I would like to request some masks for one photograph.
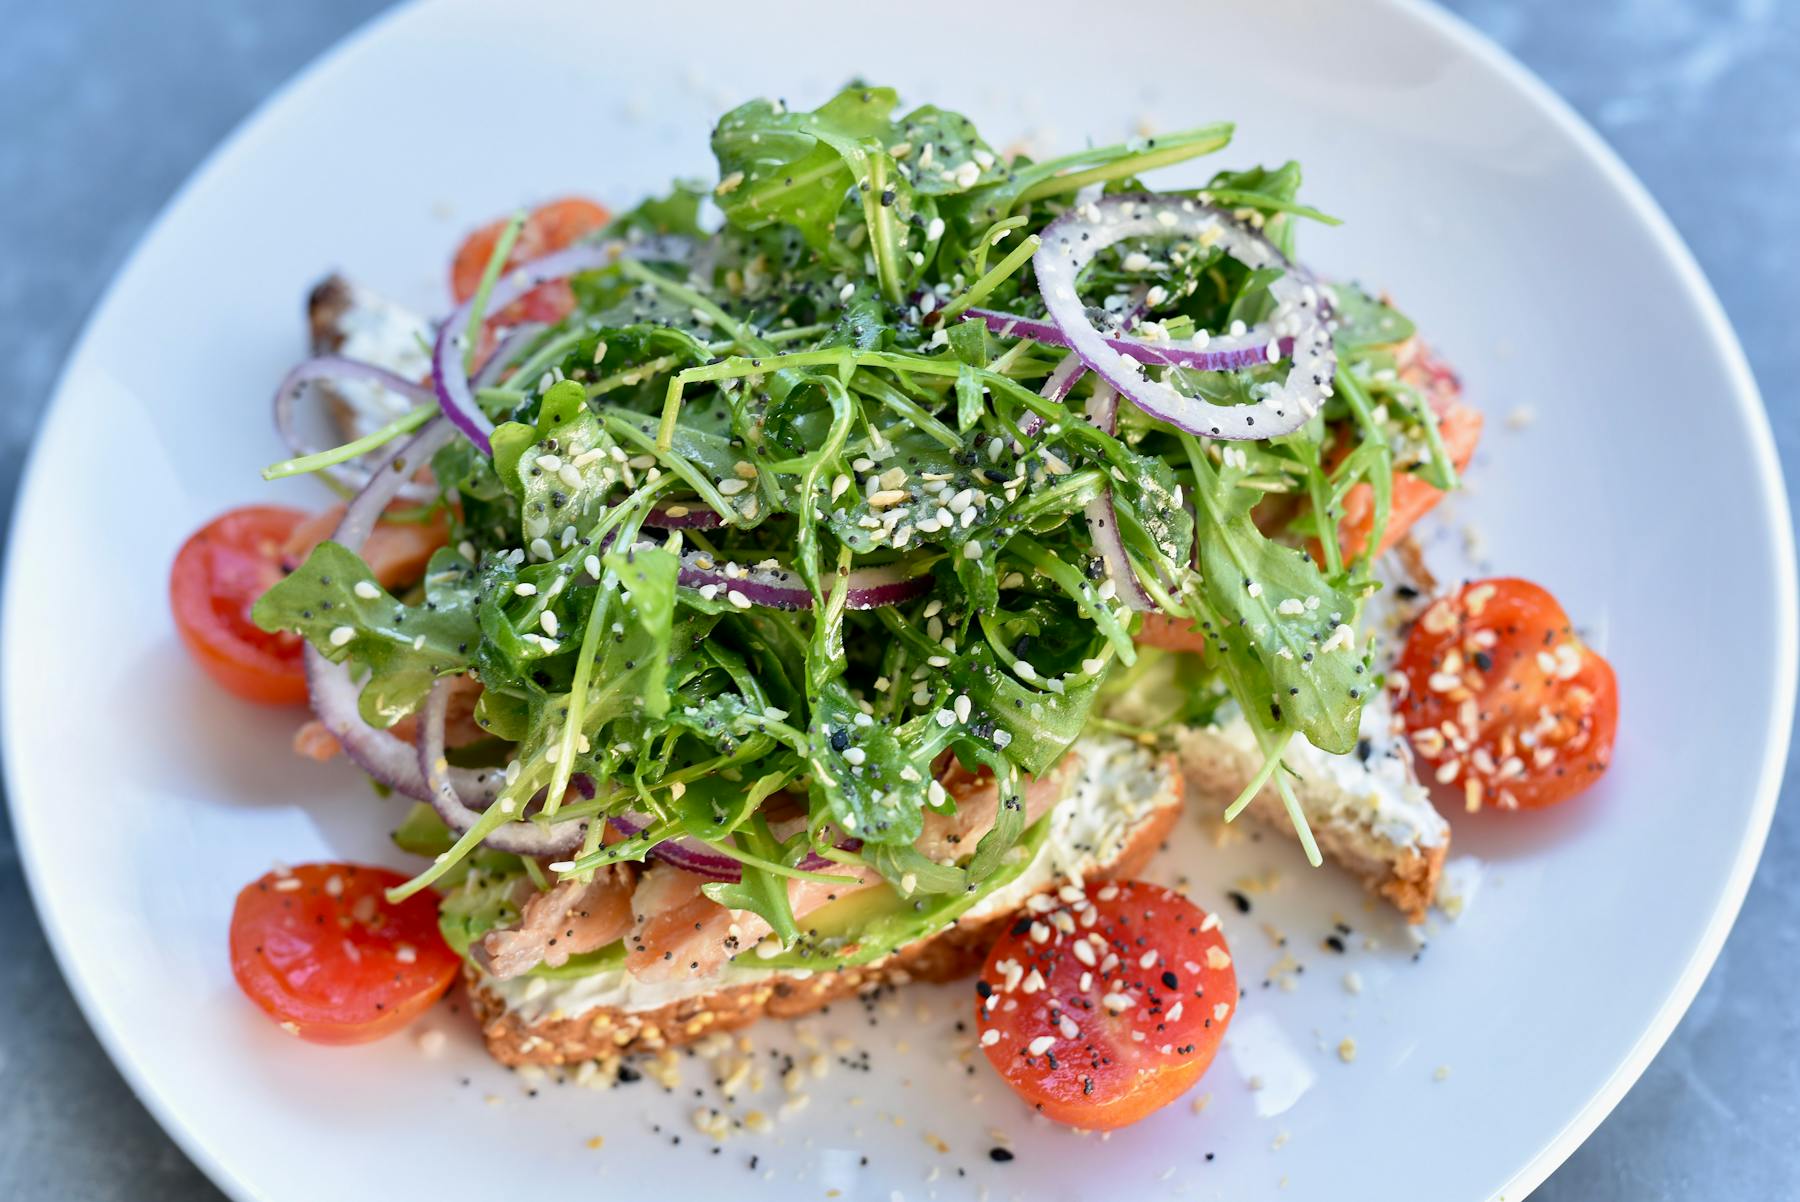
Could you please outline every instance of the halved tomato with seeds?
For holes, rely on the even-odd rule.
[[[242,991],[286,1031],[310,1042],[350,1045],[376,1039],[408,1025],[448,989],[462,963],[439,933],[437,895],[426,889],[397,904],[386,901],[385,890],[405,882],[406,875],[383,868],[341,863],[313,863],[267,874],[240,891],[229,928],[232,971]]]
[[[993,1066],[1021,1098],[1051,1119],[1085,1129],[1112,1129],[1134,1122],[1177,1098],[1197,1081],[1213,1059],[1238,1001],[1231,958],[1217,920],[1174,891],[1144,882],[1092,882],[1085,890],[1072,887],[1033,898],[1016,924],[993,946],[976,988],[979,1042]]]
[[[1467,810],[1539,808],[1566,800],[1598,779],[1610,762],[1617,723],[1617,684],[1611,664],[1577,638],[1561,605],[1542,587],[1516,577],[1475,581],[1430,605],[1416,621],[1389,682],[1415,753],[1425,764],[1420,776],[1462,791]]]
[[[226,512],[193,534],[181,548],[170,570],[169,602],[178,633],[200,667],[219,684],[240,698],[271,705],[305,702],[308,694],[302,662],[303,642],[290,632],[267,633],[256,626],[249,613],[256,600],[282,577],[281,548],[308,519],[303,511],[271,506],[246,506]]]

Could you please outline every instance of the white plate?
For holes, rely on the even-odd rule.
[[[1439,12],[1407,3],[1166,5],[1112,28],[1085,3],[868,13],[830,3],[763,11],[717,2],[674,16],[663,7],[457,2],[401,9],[328,55],[231,138],[170,207],[109,293],[70,362],[31,463],[12,543],[4,629],[8,794],[42,917],[77,998],[121,1069],[168,1131],[236,1198],[487,1197],[605,1188],[610,1196],[903,1197],[1210,1197],[1371,1198],[1399,1189],[1440,1202],[1521,1197],[1566,1156],[1633,1082],[1691,999],[1739,907],[1771,817],[1790,719],[1794,674],[1794,574],[1783,491],[1755,386],[1713,296],[1664,218],[1599,140],[1518,67]],[[1488,862],[1480,893],[1415,962],[1403,930],[1331,872],[1311,873],[1278,841],[1214,850],[1190,829],[1161,863],[1215,907],[1236,879],[1278,867],[1284,883],[1227,924],[1249,992],[1198,1115],[1186,1102],[1105,1142],[1034,1123],[981,1065],[966,1073],[944,1028],[970,1005],[965,989],[911,991],[870,1017],[853,1004],[807,1026],[870,1052],[872,1072],[839,1069],[807,1086],[811,1106],[769,1136],[712,1145],[688,1125],[704,1063],[670,1096],[648,1081],[612,1094],[526,1083],[486,1063],[461,1015],[434,1014],[452,1046],[431,1060],[408,1038],[345,1052],[288,1041],[239,998],[226,968],[225,925],[234,891],[277,859],[396,858],[382,838],[398,808],[373,799],[348,768],[300,764],[285,749],[294,717],[235,705],[191,669],[166,620],[165,572],[180,539],[220,508],[256,499],[318,502],[315,486],[262,487],[254,469],[279,454],[266,417],[269,390],[299,351],[303,290],[330,267],[437,310],[447,256],[462,230],[525,199],[587,189],[621,205],[678,173],[707,173],[707,124],[723,105],[765,91],[810,104],[855,72],[970,113],[997,143],[1027,132],[1052,145],[1234,117],[1242,135],[1220,162],[1304,161],[1310,198],[1348,223],[1303,235],[1312,262],[1389,288],[1459,368],[1491,423],[1470,493],[1439,526],[1448,545],[1478,521],[1489,563],[1549,583],[1617,664],[1625,701],[1615,767],[1600,789],[1558,812],[1456,825],[1456,847]],[[1257,987],[1278,957],[1260,922],[1288,932],[1297,989]],[[1348,956],[1319,947],[1337,914],[1357,928]],[[794,1047],[804,1033],[774,1024],[755,1032],[758,1049]],[[992,1128],[1005,1133],[1018,1159],[991,1162]],[[1518,405],[1538,414],[1523,434],[1502,419]]]

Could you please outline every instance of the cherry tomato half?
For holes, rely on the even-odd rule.
[[[408,1025],[447,990],[461,963],[439,933],[436,894],[423,890],[396,906],[386,902],[384,891],[407,880],[403,874],[382,868],[340,863],[315,863],[265,875],[240,891],[230,925],[230,951],[233,974],[244,993],[287,1031],[311,1042],[350,1045],[377,1039]]]
[[[530,213],[504,266],[508,268],[531,261],[568,246],[605,225],[612,216],[605,207],[583,198],[566,198],[544,204]],[[456,253],[450,272],[453,296],[460,304],[474,295],[507,221],[490,223],[468,236]],[[494,317],[495,323],[511,325],[526,321],[553,323],[567,316],[574,309],[574,294],[566,281],[552,281],[533,290]]]
[[[1566,800],[1598,779],[1610,762],[1617,723],[1618,696],[1615,674],[1606,659],[1581,643],[1557,599],[1536,584],[1515,577],[1475,581],[1430,605],[1415,622],[1389,684],[1397,694],[1396,705],[1422,767],[1421,776],[1462,790],[1466,808],[1540,808]]]
[[[1238,1002],[1238,992],[1230,955],[1216,920],[1174,891],[1145,882],[1093,882],[1074,903],[1046,894],[1053,906],[1027,909],[991,951],[976,986],[979,1042],[993,1066],[1021,1098],[1051,1119],[1086,1129],[1113,1129],[1138,1120],[1187,1092],[1211,1063]]]
[[[251,622],[250,611],[256,600],[282,577],[281,548],[309,516],[298,510],[264,506],[251,506],[229,511],[195,533],[180,549],[170,572],[170,604],[179,634],[199,665],[218,683],[239,698],[268,704],[292,704],[306,700],[307,688],[302,669],[302,640],[289,633],[268,634]]]

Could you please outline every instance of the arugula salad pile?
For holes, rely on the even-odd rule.
[[[674,849],[736,865],[705,890],[718,903],[759,913],[799,956],[786,883],[869,865],[912,902],[912,922],[943,921],[1010,874],[1043,832],[1026,826],[1020,778],[1047,772],[1084,730],[1152,735],[1233,703],[1253,728],[1267,761],[1243,801],[1271,779],[1288,792],[1281,755],[1295,738],[1337,754],[1355,750],[1362,699],[1378,686],[1358,626],[1396,462],[1447,488],[1454,483],[1429,404],[1395,377],[1392,348],[1412,333],[1404,316],[1346,283],[1327,287],[1336,368],[1322,408],[1291,433],[1262,440],[1212,438],[1168,425],[1125,400],[1111,422],[1092,419],[1103,382],[1084,374],[1062,395],[1046,386],[1072,351],[969,315],[976,309],[1043,321],[1047,307],[1031,262],[1053,220],[1098,197],[1149,194],[1144,174],[1226,148],[1232,127],[1221,124],[1038,160],[994,148],[964,116],[929,106],[903,113],[892,89],[852,86],[810,113],[758,99],[724,115],[711,137],[719,178],[641,203],[602,233],[609,253],[569,278],[577,304],[565,321],[504,336],[471,388],[492,442],[440,437],[428,467],[453,533],[417,590],[390,596],[351,548],[327,541],[255,606],[258,625],[303,635],[319,659],[354,678],[357,718],[379,731],[411,716],[442,738],[444,682],[466,674],[481,685],[474,717],[487,737],[442,753],[433,788],[463,788],[467,827],[421,805],[400,838],[433,860],[400,894],[462,882],[445,919],[460,946],[514,912],[503,883],[527,872],[541,885]],[[1267,320],[1280,275],[1182,235],[1124,239],[1095,256],[1078,281],[1088,318],[1110,336],[1179,345]],[[1334,221],[1298,200],[1298,165],[1216,172],[1203,187],[1168,193],[1221,210],[1292,259],[1300,224]],[[925,812],[953,804],[937,782],[945,753],[1000,782],[999,821],[961,860],[938,863],[914,849]],[[1274,360],[1224,372],[1150,365],[1160,384],[1217,405],[1253,404],[1286,369]],[[1336,533],[1344,497],[1361,484],[1373,492],[1376,529],[1347,560]],[[1177,655],[1135,645],[1143,622],[1168,620],[1202,633],[1204,655]],[[1150,689],[1169,703],[1128,726],[1108,713],[1108,698]],[[1132,581],[1097,543],[1090,507],[1105,497]],[[509,241],[504,237],[468,318],[472,356]],[[434,402],[382,434],[394,438],[443,420]],[[804,823],[772,821],[775,803],[804,812]],[[831,964],[834,948],[811,946],[807,963]]]

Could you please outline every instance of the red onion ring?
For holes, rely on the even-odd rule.
[[[527,322],[514,327],[501,339],[485,362],[471,380],[472,387],[476,390],[497,385],[519,350],[542,333],[548,327],[541,323]]]
[[[496,282],[487,299],[486,312],[497,314],[537,286],[583,272],[608,267],[622,257],[669,260],[685,256],[676,250],[689,246],[685,239],[649,239],[639,243],[618,241],[579,243],[516,268]],[[474,302],[473,297],[456,308],[441,326],[433,350],[433,379],[436,396],[445,415],[485,454],[491,455],[490,435],[494,427],[475,401],[463,360],[468,349],[467,329]]]
[[[651,847],[646,854],[682,869],[714,880],[734,882],[742,879],[742,862],[715,851],[693,837],[681,836],[664,840]],[[638,835],[654,825],[654,818],[644,812],[628,811],[608,818],[612,825],[628,838]],[[811,850],[795,865],[799,870],[809,872],[832,872],[843,866]],[[857,839],[845,839],[837,845],[840,850],[852,852],[859,850],[863,844]]]
[[[360,380],[390,390],[418,404],[430,403],[434,398],[432,390],[377,365],[343,356],[321,355],[300,362],[284,377],[273,398],[272,413],[274,424],[281,439],[295,457],[310,455],[325,449],[311,445],[299,431],[296,420],[296,403],[303,389],[309,384],[336,379]],[[358,490],[367,486],[372,474],[364,456],[364,462],[351,461],[319,470],[346,487]],[[436,495],[435,489],[408,482],[396,495],[415,501],[428,501]]]
[[[449,828],[460,835],[472,828],[483,816],[465,805],[450,777],[451,769],[446,760],[445,727],[449,696],[449,678],[441,678],[433,684],[420,715],[420,735],[416,760],[430,795],[427,800]],[[507,822],[483,838],[484,845],[497,851],[540,857],[557,856],[572,852],[582,845],[586,824],[583,820],[570,820],[547,826],[532,822]]]
[[[303,658],[312,707],[321,724],[339,741],[348,756],[373,778],[407,796],[421,801],[432,802],[415,746],[363,721],[358,706],[359,689],[347,663],[333,663],[308,643]],[[424,462],[456,436],[456,428],[442,417],[427,422],[414,436],[384,458],[364,490],[350,502],[332,538],[353,552],[360,552],[377,522],[410,475],[410,468]],[[459,795],[484,806],[497,798],[503,778],[498,770],[451,769],[450,777]]]
[[[812,593],[796,573],[784,568],[743,567],[735,564],[720,565],[709,555],[700,551],[683,553],[677,581],[682,587],[713,591],[706,596],[739,594],[751,605],[796,611],[812,609]],[[933,582],[929,572],[910,573],[899,564],[853,570],[847,580],[846,603],[850,609],[869,610],[902,603],[928,593]]]
[[[1241,337],[1223,335],[1209,341],[1207,350],[1182,347],[1172,342],[1103,335],[1105,344],[1117,351],[1128,354],[1137,362],[1180,367],[1201,371],[1239,370],[1268,363],[1269,338],[1251,330]],[[1048,320],[1029,318],[993,310],[970,308],[964,316],[982,320],[997,336],[1026,338],[1048,345],[1067,347],[1073,345],[1060,328]],[[1279,357],[1291,356],[1294,340],[1290,335],[1276,340]]]
[[[1072,209],[1045,228],[1033,265],[1050,316],[1076,355],[1102,378],[1152,416],[1191,433],[1229,439],[1264,439],[1288,433],[1303,425],[1329,398],[1337,359],[1323,311],[1326,301],[1318,286],[1264,237],[1242,227],[1220,210],[1183,196],[1110,195]],[[1219,247],[1249,268],[1281,267],[1286,273],[1269,286],[1278,306],[1267,328],[1254,333],[1267,354],[1285,344],[1293,362],[1287,376],[1267,397],[1253,404],[1222,406],[1182,394],[1145,376],[1140,363],[1114,347],[1088,320],[1076,288],[1079,272],[1102,250],[1125,239],[1182,235]]]

